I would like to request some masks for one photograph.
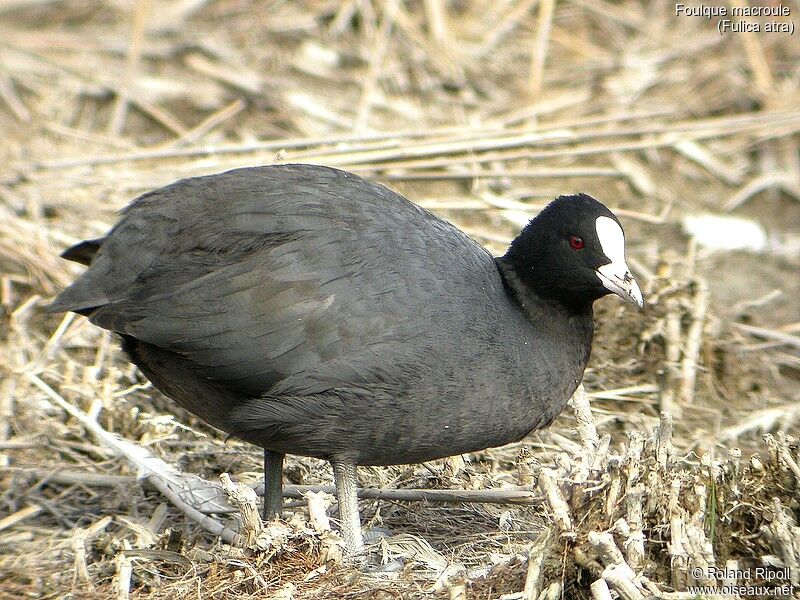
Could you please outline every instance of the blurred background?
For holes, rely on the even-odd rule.
[[[606,597],[588,588],[610,563],[590,533],[607,533],[619,517],[631,528],[612,531],[642,592],[686,590],[696,564],[787,565],[799,560],[797,443],[800,389],[800,82],[799,3],[752,3],[790,13],[780,17],[730,17],[742,0],[724,4],[729,17],[687,16],[668,1],[558,0],[304,0],[0,0],[0,597],[332,597]],[[103,234],[130,199],[176,179],[239,167],[290,161],[337,166],[389,186],[460,227],[496,254],[555,195],[585,191],[606,203],[624,222],[630,264],[649,304],[643,314],[611,299],[596,303],[597,335],[585,381],[599,437],[592,442],[579,432],[570,408],[552,427],[516,445],[418,466],[363,470],[361,482],[370,487],[488,489],[534,485],[528,504],[362,502],[362,519],[396,533],[383,552],[405,560],[402,572],[375,582],[324,560],[318,537],[296,529],[287,550],[250,554],[220,543],[137,477],[136,467],[58,401],[67,403],[103,430],[146,449],[180,470],[214,482],[223,471],[256,483],[261,452],[212,430],[159,395],[123,358],[113,339],[81,318],[46,315],[42,307],[82,269],[57,257],[71,243]],[[575,523],[567,538],[537,482],[541,468],[552,470]],[[330,483],[327,466],[310,459],[291,459],[286,479],[293,484]],[[735,30],[718,32],[727,17]],[[595,462],[585,466],[587,442]]]

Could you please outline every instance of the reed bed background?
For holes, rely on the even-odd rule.
[[[718,33],[716,19],[676,16],[675,3],[596,0],[387,0],[299,1],[191,0],[0,0],[0,475],[0,598],[596,598],[695,598],[690,586],[765,585],[763,597],[800,593],[798,422],[800,415],[800,43],[786,33]],[[611,299],[598,302],[596,343],[581,393],[552,427],[514,445],[421,465],[361,470],[363,486],[384,490],[361,500],[363,521],[390,534],[375,542],[394,571],[370,574],[340,564],[336,536],[323,514],[331,498],[305,493],[333,480],[324,463],[291,457],[286,474],[295,502],[291,521],[263,526],[247,517],[254,501],[246,491],[260,479],[260,451],[214,431],[161,396],[124,360],[113,338],[78,317],[46,315],[42,307],[81,270],[57,257],[68,244],[103,233],[133,196],[183,177],[275,162],[308,162],[340,167],[386,184],[456,224],[497,253],[543,205],[558,194],[586,191],[607,203],[625,223],[630,261],[649,305],[641,314]],[[740,217],[764,235],[748,249],[713,250],[697,216]],[[744,236],[728,221],[714,225],[718,244],[740,246]],[[752,569],[750,578],[711,576],[708,567]],[[789,2],[790,16],[746,21],[800,23],[800,4]],[[776,579],[755,576],[755,567],[767,567]]]

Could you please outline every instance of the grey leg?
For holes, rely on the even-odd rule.
[[[280,515],[283,501],[283,482],[282,477],[284,454],[265,449],[264,452],[264,474],[265,482],[263,511],[265,520],[270,520]]]
[[[345,553],[349,557],[359,554],[363,551],[363,542],[358,505],[356,467],[354,463],[344,460],[332,461],[340,514],[342,535],[345,543]]]

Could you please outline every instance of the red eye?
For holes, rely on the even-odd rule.
[[[570,246],[576,250],[580,250],[584,248],[585,244],[583,239],[577,236],[571,235],[569,239]]]

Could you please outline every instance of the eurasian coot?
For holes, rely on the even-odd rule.
[[[159,390],[215,427],[265,449],[266,509],[271,516],[281,509],[281,464],[286,453],[316,457],[332,462],[347,552],[356,553],[362,546],[356,491],[356,466],[414,463],[511,443],[554,421],[579,383],[590,352],[593,329],[592,301],[611,292],[642,306],[642,295],[625,262],[623,231],[615,215],[602,204],[584,194],[558,197],[527,225],[502,257],[495,258],[460,230],[382,186],[340,170],[310,165],[278,165],[243,169],[182,180],[133,200],[106,237],[83,242],[65,251],[63,257],[89,265],[88,270],[56,298],[49,310],[79,312],[99,326],[120,334],[124,351]]]

